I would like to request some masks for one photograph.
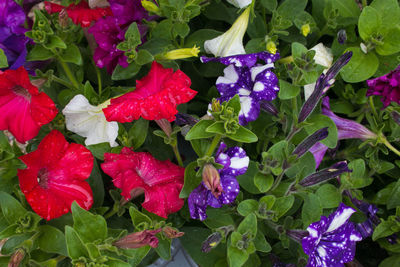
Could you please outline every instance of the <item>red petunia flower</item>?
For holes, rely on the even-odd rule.
[[[21,189],[33,210],[44,219],[49,220],[56,218],[70,211],[72,202],[75,201],[83,208],[89,210],[93,203],[93,196],[92,191],[89,185],[85,180],[90,176],[93,166],[94,159],[90,151],[82,145],[74,143],[68,143],[59,131],[53,130],[43,139],[36,150],[18,158],[28,166],[23,170],[18,170],[18,175]]]
[[[71,19],[76,25],[80,24],[82,28],[83,27],[89,27],[93,21],[96,21],[101,18],[106,16],[110,16],[113,14],[110,8],[111,7],[95,8],[91,9],[86,1],[81,1],[78,5],[71,4],[67,7],[53,3],[49,2],[45,2],[45,9],[49,14],[58,13],[65,9],[68,15]]]
[[[37,87],[33,86],[30,81],[27,71],[22,66],[16,70],[7,70],[4,72],[0,72],[0,130],[8,130],[14,135],[18,142],[23,143],[35,137],[38,133],[41,126],[52,121],[58,112],[58,111],[54,103],[47,94],[43,92],[39,92]]]
[[[175,116],[178,112],[176,106],[189,101],[198,93],[190,88],[191,82],[189,77],[180,70],[173,72],[173,69],[168,69],[164,68],[158,63],[154,61],[147,76],[136,82],[136,90],[123,95],[115,99],[111,99],[111,103],[107,108],[103,109],[105,115],[108,121],[129,122],[136,120],[142,117],[147,120],[155,120],[166,119],[171,122],[175,120]]]
[[[121,194],[127,201],[144,191],[145,195],[145,200],[142,205],[144,209],[157,215],[166,218],[171,213],[179,211],[184,204],[184,200],[179,198],[179,194],[183,186],[184,178],[184,168],[176,165],[168,161],[160,161],[154,158],[150,153],[144,152],[135,152],[130,149],[125,147],[120,154],[104,153],[104,162],[101,166],[104,172],[113,178],[114,185],[122,190]]]

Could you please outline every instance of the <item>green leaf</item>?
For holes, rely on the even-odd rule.
[[[285,196],[277,198],[276,199],[274,204],[272,208],[273,211],[275,211],[278,218],[282,217],[282,216],[288,212],[293,205],[294,203],[295,197],[292,195],[288,195],[290,196]]]
[[[265,175],[259,172],[254,177],[254,183],[256,187],[257,187],[259,191],[264,193],[268,191],[272,186],[274,181],[274,177],[271,174]]]
[[[48,42],[43,46],[46,47],[48,49],[54,49],[58,48],[62,49],[66,49],[67,47],[63,40],[59,37],[56,35],[50,35],[52,36],[48,36]]]
[[[374,179],[364,173],[366,173],[365,163],[363,159],[358,159],[351,161],[348,165],[349,169],[353,171],[349,173],[344,173],[341,175],[341,179],[343,187],[348,189],[352,189],[361,188],[370,185]]]
[[[237,229],[237,233],[238,232],[243,235],[243,234],[250,233],[255,237],[257,233],[257,218],[255,214],[253,213],[251,213],[245,217],[239,225]]]
[[[227,103],[226,108],[230,107],[234,110],[236,114],[240,114],[239,113],[241,109],[241,107],[240,98],[238,94],[235,95],[235,96],[230,99]]]
[[[111,151],[111,147],[108,141],[103,143],[100,143],[86,146],[97,159],[104,161],[104,153],[110,153]]]
[[[4,68],[8,67],[8,63],[7,58],[3,50],[4,49],[0,49],[0,68]]]
[[[185,138],[186,140],[190,141],[190,140],[207,138],[212,137],[215,135],[212,133],[206,132],[206,129],[215,122],[211,120],[200,120],[199,122],[194,125],[186,135]]]
[[[77,232],[84,243],[88,243],[93,242],[97,240],[105,240],[107,237],[107,224],[104,218],[100,215],[95,215],[83,209],[74,201],[71,206],[71,209],[74,222],[73,228]]]
[[[267,241],[264,234],[259,230],[258,230],[255,238],[253,241],[257,251],[260,251],[266,253],[270,252],[272,249],[270,245]]]
[[[132,265],[128,263],[121,260],[109,257],[108,256],[107,265],[107,266],[112,267],[132,267]]]
[[[283,80],[279,80],[279,86],[280,88],[279,93],[278,95],[280,99],[284,100],[291,99],[297,96],[300,92],[300,87],[292,85],[292,84],[287,82]]]
[[[337,146],[338,136],[336,124],[327,116],[321,114],[317,114],[312,116],[307,119],[307,122],[311,124],[309,124],[304,127],[308,134],[312,135],[311,134],[320,129],[326,127],[328,127],[328,135],[324,140],[320,141],[320,142],[324,144],[330,148],[334,148]]]
[[[19,201],[18,201],[10,195],[4,192],[0,192],[0,200],[2,212],[9,225],[13,224],[19,221],[20,218],[24,217],[25,213],[27,212],[25,208],[21,205]]]
[[[260,2],[262,6],[266,8],[267,9],[272,12],[273,11],[277,8],[278,3],[277,2],[279,1],[275,0],[261,0]]]
[[[237,179],[241,187],[247,191],[252,194],[258,194],[263,193],[255,186],[254,182],[254,178],[258,171],[257,163],[253,161],[250,161],[249,164],[247,171],[245,174],[237,176]]]
[[[379,265],[379,267],[387,267],[400,266],[400,255],[398,254],[391,256],[382,261]]]
[[[238,142],[249,143],[257,142],[258,141],[258,137],[252,132],[246,128],[242,126],[238,126],[240,127],[237,129],[235,134],[226,134],[228,133],[224,134],[231,139]]]
[[[196,176],[196,172],[195,168],[197,167],[197,162],[195,161],[187,165],[185,169],[184,181],[184,185],[180,193],[179,197],[182,198],[187,198],[190,194],[201,182],[201,177]]]
[[[400,206],[400,178],[396,183],[387,201],[387,208],[390,209],[397,208],[395,207]]]
[[[73,44],[69,44],[68,46],[60,55],[63,61],[73,63],[77,65],[81,66],[83,63],[81,55],[79,48],[75,45]]]
[[[308,51],[308,50],[304,45],[297,42],[293,42],[291,45],[292,56],[295,58],[302,58],[302,55],[307,53]]]
[[[175,22],[172,29],[176,34],[183,38],[187,36],[189,34],[190,30],[190,29],[187,23],[183,22]]]
[[[130,258],[129,262],[130,266],[138,266],[151,249],[151,247],[149,246],[145,246],[140,248],[134,249],[123,249],[123,254],[129,258]]]
[[[200,46],[201,51],[204,51],[204,41],[212,39],[222,34],[223,33],[212,29],[201,29],[196,31],[190,35],[186,38],[185,39],[185,43],[184,47],[192,47],[195,45]]]
[[[145,224],[148,226],[152,224],[152,220],[145,214],[141,212],[136,208],[134,207],[130,207],[129,209],[129,213],[131,217],[132,223],[134,225],[136,229],[140,230],[144,230],[146,229],[142,229]]]
[[[171,239],[165,239],[159,238],[159,243],[155,250],[160,257],[166,260],[170,260],[171,258]]]
[[[360,35],[363,40],[368,41],[369,39],[372,35],[377,33],[381,25],[381,19],[380,15],[377,10],[369,6],[365,6],[367,7],[364,7],[358,21],[358,27]]]
[[[394,232],[391,228],[393,227],[393,223],[390,221],[386,221],[382,220],[381,222],[375,229],[372,236],[372,240],[375,241],[380,238],[388,236],[394,233]]]
[[[378,54],[385,56],[394,54],[400,51],[400,29],[397,27],[389,29],[388,29],[382,40],[383,44],[380,44],[376,46],[376,50]]]
[[[329,0],[332,2],[332,6],[337,9],[338,9],[339,15],[343,17],[358,17],[360,14],[360,10],[355,1],[341,0]]]
[[[235,225],[235,221],[233,219],[231,215],[232,211],[225,207],[221,208],[214,208],[208,207],[206,211],[207,215],[207,219],[202,222],[208,227],[208,228],[213,229],[229,225]]]
[[[239,203],[238,208],[237,206],[237,210],[241,216],[246,216],[253,212],[257,210],[258,206],[258,202],[256,200],[252,199],[248,199]]]
[[[50,253],[55,253],[60,254],[66,256],[68,255],[66,243],[66,240],[63,232],[62,232],[58,229],[49,225],[41,225],[38,230],[39,230],[40,234],[36,241],[39,248],[44,251]]]
[[[322,208],[335,208],[339,206],[339,205],[342,201],[342,196],[339,190],[334,185],[330,184],[325,184],[320,187],[317,190],[315,194],[319,198]]]
[[[147,136],[148,130],[149,121],[142,118],[139,118],[139,120],[135,121],[133,125],[129,130],[128,134],[129,138],[129,142],[135,150],[142,146],[145,141]]]
[[[305,9],[305,8],[307,4],[307,0],[286,0],[278,7],[277,12],[282,16],[293,21],[297,14],[298,14]]]
[[[125,80],[129,79],[133,77],[138,73],[141,68],[141,66],[133,62],[134,63],[129,64],[129,66],[125,68],[120,65],[117,65],[117,66],[114,70],[111,77],[112,80]]]
[[[379,65],[379,61],[375,53],[371,52],[367,54],[361,51],[360,47],[351,47],[345,50],[354,52],[351,59],[349,62],[340,72],[341,77],[347,82],[352,83],[360,82],[366,80],[372,76],[377,70]]]
[[[92,207],[101,207],[103,203],[104,199],[105,192],[104,191],[104,186],[101,172],[99,168],[98,164],[96,160],[94,160],[94,163],[93,168],[91,174],[87,180],[93,192],[93,197],[94,201]]]
[[[79,236],[77,232],[71,227],[67,225],[65,228],[65,238],[69,257],[72,259],[77,259],[80,257],[89,257],[89,255],[86,247]]]
[[[240,250],[237,248],[233,246],[229,246],[228,249],[228,256],[229,266],[232,267],[241,267],[247,260],[249,256],[249,255],[246,250]]]
[[[36,44],[28,54],[26,60],[29,61],[41,61],[49,59],[54,57],[54,55],[52,52],[41,45],[40,44]]]
[[[153,61],[154,59],[153,55],[148,51],[143,49],[142,49],[140,50],[139,50],[135,59],[135,62],[139,65],[144,65]]]
[[[400,9],[399,5],[398,0],[374,0],[369,6],[377,10],[379,14],[382,14],[382,28],[385,29],[389,29],[394,27],[395,26],[400,24]]]
[[[322,207],[321,202],[318,196],[312,193],[308,193],[304,199],[304,202],[302,210],[302,216],[303,226],[307,227],[307,226],[313,222],[319,221],[322,214]]]

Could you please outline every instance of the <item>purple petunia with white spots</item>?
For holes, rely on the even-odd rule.
[[[214,208],[219,208],[223,205],[232,203],[236,198],[239,192],[239,185],[236,176],[244,174],[247,170],[249,163],[249,157],[247,157],[246,153],[242,148],[238,147],[226,148],[228,147],[222,141],[216,153],[216,163],[223,165],[223,168],[219,170],[220,182],[222,188],[222,192],[217,199],[211,191],[205,186],[203,182],[189,194],[188,202],[190,214],[193,219],[205,220],[207,218],[206,211],[207,206],[210,206]]]
[[[270,54],[266,52],[261,52],[252,54],[229,56],[230,57],[214,58],[201,57],[201,61],[204,63],[211,61],[216,61],[229,66],[224,69],[224,76],[217,77],[216,86],[221,96],[218,100],[223,101],[227,101],[238,94],[240,98],[241,108],[239,115],[239,123],[244,126],[249,122],[257,119],[260,112],[260,101],[264,100],[269,101],[275,99],[279,90],[278,79],[271,70],[274,66],[273,62],[279,59],[279,54]],[[266,65],[257,64],[258,59],[264,61]]]
[[[320,221],[311,224],[307,229],[309,236],[302,238],[302,245],[304,252],[310,256],[306,267],[314,267],[319,266],[323,267],[334,266],[344,266],[344,264],[353,260],[355,253],[356,242],[362,240],[362,236],[355,228],[354,223],[347,221],[356,210],[341,203],[337,210],[328,217],[322,216]]]

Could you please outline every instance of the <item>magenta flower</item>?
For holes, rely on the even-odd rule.
[[[377,78],[366,81],[369,87],[366,96],[377,95],[382,96],[381,100],[386,108],[391,102],[395,102],[400,104],[400,65],[394,70],[387,74]]]

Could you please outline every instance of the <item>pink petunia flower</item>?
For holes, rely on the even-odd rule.
[[[49,14],[58,13],[65,9],[68,15],[71,19],[76,25],[81,25],[81,27],[89,27],[93,21],[96,21],[103,17],[113,15],[112,11],[110,7],[99,7],[91,9],[86,1],[82,1],[76,5],[71,3],[68,7],[49,2],[45,2],[45,6],[46,10]]]
[[[52,121],[58,112],[58,111],[54,103],[47,94],[43,92],[39,92],[37,87],[33,86],[30,81],[27,71],[22,66],[16,70],[7,70],[4,72],[0,72],[0,113],[2,114],[0,117],[0,130],[8,130],[14,135],[18,142],[23,143],[35,137],[38,133],[42,125],[44,125]]]
[[[370,96],[375,95],[381,96],[381,100],[385,109],[391,102],[395,102],[400,105],[400,65],[394,70],[385,75],[367,81],[369,88],[367,92],[366,96]]]
[[[36,150],[18,158],[28,166],[23,170],[18,170],[18,175],[21,189],[30,205],[35,212],[44,219],[49,220],[56,218],[70,211],[72,202],[75,201],[83,208],[89,210],[93,203],[93,196],[92,191],[89,185],[85,180],[90,176],[93,166],[94,159],[90,151],[82,145],[73,143],[68,143],[62,134],[58,130],[53,130],[43,139]]]
[[[122,190],[121,194],[127,201],[144,192],[145,194],[145,200],[142,205],[144,209],[157,215],[166,218],[170,214],[179,211],[184,204],[184,200],[179,198],[179,194],[183,186],[184,178],[184,168],[176,165],[168,161],[160,161],[154,158],[150,153],[144,152],[135,152],[130,149],[125,147],[120,154],[104,153],[104,163],[100,165],[104,172],[113,178],[114,185]]]
[[[190,88],[191,82],[189,77],[179,69],[174,73],[172,68],[163,68],[162,65],[154,61],[147,76],[136,82],[136,90],[125,94],[117,98],[111,99],[111,103],[107,108],[103,109],[105,116],[108,121],[129,122],[136,120],[142,117],[147,120],[157,120],[166,119],[171,122],[175,120],[175,116],[178,112],[176,106],[189,101],[198,93]]]

